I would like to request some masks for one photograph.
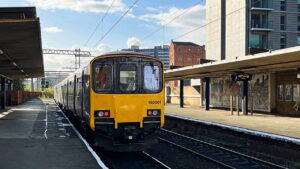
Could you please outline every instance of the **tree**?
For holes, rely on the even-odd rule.
[[[53,92],[54,94],[53,88],[45,88],[44,91],[44,97],[47,98],[53,98]]]
[[[24,80],[25,79],[16,79],[12,81],[13,86],[13,90],[17,91],[18,90],[24,90],[25,85],[23,84]]]

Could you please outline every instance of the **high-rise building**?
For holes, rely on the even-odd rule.
[[[206,36],[206,53],[207,59],[220,60],[234,59],[237,57],[273,50],[291,47],[300,45],[300,0],[222,0],[208,0],[206,3],[206,34],[210,36]]]
[[[206,0],[206,58],[212,60],[242,60],[244,56],[248,58],[255,57],[260,57],[265,55],[251,55],[257,53],[269,51],[265,56],[272,55],[272,50],[282,49],[281,52],[288,52],[290,49],[283,49],[300,45],[300,0]],[[298,72],[300,72],[300,68],[288,68],[281,67],[278,63],[278,68],[270,70],[266,69],[262,71],[249,71],[252,75],[252,79],[247,83],[249,86],[244,86],[246,83],[237,82],[239,89],[246,88],[249,90],[248,96],[252,103],[253,110],[281,113],[298,114],[300,111],[295,109],[299,102],[300,81],[297,77]],[[229,107],[230,103],[230,95],[229,91],[232,86],[231,71],[226,74],[210,78],[210,105],[217,107]]]
[[[129,49],[122,49],[122,51],[132,51],[136,52],[150,56],[160,59],[164,64],[164,69],[167,70],[169,69],[169,47],[168,45],[158,46],[153,47],[155,48],[145,49],[140,49],[139,46],[134,45]]]

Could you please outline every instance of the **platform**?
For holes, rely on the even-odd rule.
[[[210,111],[206,111],[204,108],[196,107],[185,106],[185,108],[180,108],[179,105],[167,104],[165,107],[165,115],[173,115],[186,118],[200,120],[204,122],[212,122],[215,124],[220,124],[228,126],[230,128],[231,126],[243,129],[247,129],[252,130],[255,132],[263,132],[259,134],[272,134],[276,135],[280,136],[286,136],[286,139],[290,139],[287,137],[291,137],[290,141],[291,140],[300,141],[300,132],[299,128],[300,124],[300,117],[287,117],[265,114],[257,113],[253,113],[253,115],[242,115],[242,113],[238,116],[236,112],[232,116],[231,112],[226,110],[212,109]]]
[[[55,104],[53,100],[47,100],[33,99],[21,105],[12,107],[8,110],[0,113],[0,169],[41,169],[39,168],[48,169],[83,169],[81,168],[97,169],[102,168],[99,164],[99,160],[97,161],[88,149],[83,141],[79,137],[69,122]]]

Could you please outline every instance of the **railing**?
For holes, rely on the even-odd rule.
[[[251,41],[250,44],[250,48],[262,49],[266,49],[267,50],[272,49],[272,43],[270,41],[266,41],[257,43],[258,42]]]
[[[258,23],[253,20],[251,22],[251,29],[265,29],[269,30],[273,29],[273,25],[272,22],[264,22]]]
[[[273,0],[251,0],[251,8],[253,9],[257,8],[262,9],[272,9],[273,7]]]

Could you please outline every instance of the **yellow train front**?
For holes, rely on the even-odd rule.
[[[161,61],[155,58],[135,53],[121,52],[117,52],[100,56],[92,60],[87,67],[75,74],[71,79],[57,86],[64,86],[64,83],[68,85],[73,84],[73,87],[67,87],[66,92],[63,87],[61,93],[67,93],[66,100],[61,104],[64,109],[72,113],[76,118],[81,120],[81,125],[89,127],[86,131],[89,138],[95,146],[102,147],[108,150],[117,151],[137,151],[142,150],[156,140],[155,131],[164,125],[164,92],[163,69],[163,65]],[[63,97],[56,96],[58,100],[64,100]]]

